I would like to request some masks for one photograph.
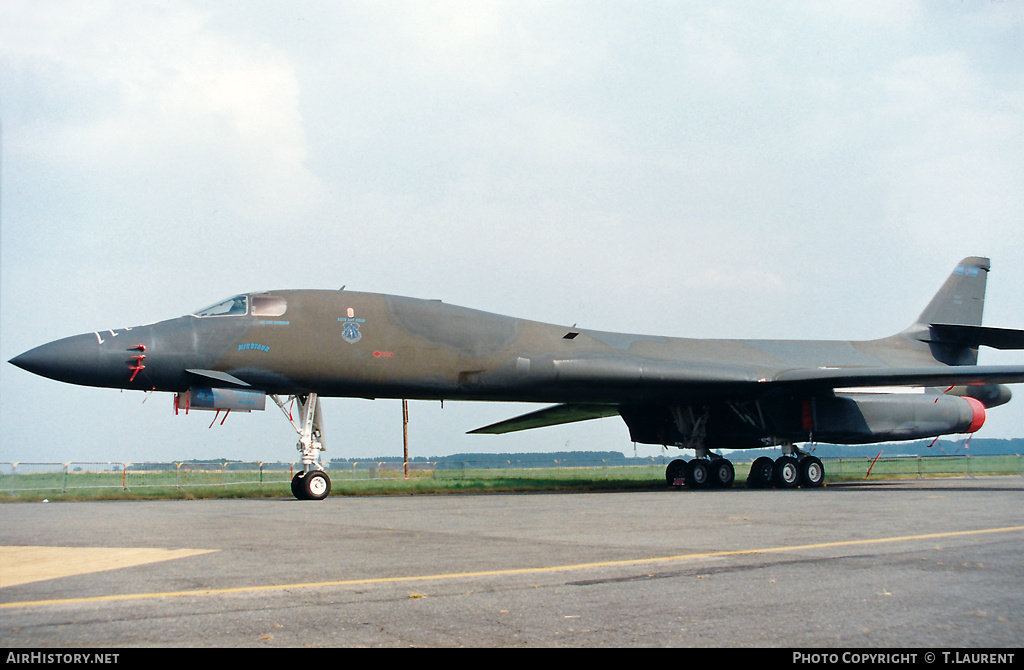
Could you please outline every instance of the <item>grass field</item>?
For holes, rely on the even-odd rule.
[[[41,501],[271,497],[291,497],[290,486],[293,464],[227,463],[147,464],[0,464],[0,502]],[[579,462],[533,467],[494,467],[492,462],[477,468],[469,461],[456,469],[432,469],[429,464],[416,463],[407,480],[400,466],[329,470],[333,495],[397,495],[431,493],[618,490],[664,489],[664,464],[624,465]],[[827,474],[826,482],[874,479],[1024,474],[1024,459],[1019,455],[991,456],[893,457],[875,460],[860,458],[824,459]],[[736,462],[736,486],[744,486],[750,463]]]

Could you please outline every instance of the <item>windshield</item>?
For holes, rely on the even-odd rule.
[[[242,294],[195,312],[194,316],[201,317],[224,316],[243,316],[247,314],[247,297]]]

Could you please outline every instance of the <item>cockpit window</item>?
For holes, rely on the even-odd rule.
[[[278,296],[252,296],[251,300],[252,304],[252,316],[274,317],[283,315],[288,307],[285,298]]]
[[[198,317],[227,316],[243,316],[247,314],[247,296],[240,295],[198,311],[194,315]]]

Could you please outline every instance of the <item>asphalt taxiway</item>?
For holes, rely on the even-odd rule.
[[[320,502],[287,499],[60,503],[6,503],[0,507],[0,643],[8,647],[510,646],[911,647],[1016,647],[1024,637],[1024,477],[1010,476],[921,480],[833,486],[809,491],[746,490],[496,495],[431,495],[388,497],[332,497]]]

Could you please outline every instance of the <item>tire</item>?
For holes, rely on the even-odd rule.
[[[677,459],[670,462],[667,467],[665,475],[667,484],[670,486],[674,486],[677,479],[684,477],[684,470],[686,463],[683,459]]]
[[[733,465],[728,459],[722,458],[711,461],[710,466],[710,478],[711,486],[715,488],[731,488],[735,479],[735,471]]]
[[[711,476],[711,471],[709,462],[703,459],[694,459],[686,463],[686,484],[689,488],[696,489],[703,489],[709,487]]]
[[[302,487],[303,499],[310,500],[322,500],[329,495],[331,487],[331,483],[329,478],[325,472],[317,470],[308,473],[302,480]]]
[[[800,461],[799,468],[800,484],[805,488],[817,488],[823,486],[825,474],[824,468],[822,462],[817,458],[812,456],[808,456]]]
[[[304,471],[300,471],[294,475],[291,481],[291,491],[294,497],[300,500],[304,499],[304,494],[303,479],[307,473]]]
[[[773,481],[777,488],[794,488],[800,485],[800,468],[797,460],[790,456],[782,456],[775,461],[773,475]]]
[[[751,466],[747,481],[748,488],[767,488],[771,486],[774,472],[774,462],[770,457],[763,456],[754,460]]]

